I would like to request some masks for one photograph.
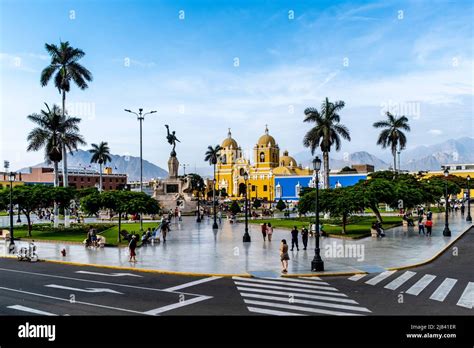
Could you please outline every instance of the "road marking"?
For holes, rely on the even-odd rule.
[[[282,311],[267,309],[260,308],[256,307],[247,307],[250,312],[273,315],[280,316],[306,316],[306,314],[295,313]]]
[[[364,315],[358,313],[344,312],[328,310],[309,307],[291,305],[276,303],[262,301],[248,300],[244,299],[244,302],[248,304],[268,306],[269,307],[281,308],[300,311],[316,313],[323,314],[331,315],[346,316],[357,316]]]
[[[157,315],[157,314],[172,310],[189,305],[202,301],[212,298],[212,296],[201,296],[195,298],[183,301],[177,302],[177,303],[161,307],[145,312],[142,314],[153,315]]]
[[[434,291],[430,297],[430,299],[443,302],[449,293],[456,283],[458,279],[446,278],[436,290]]]
[[[198,280],[190,282],[180,285],[172,287],[165,289],[162,290],[164,291],[174,291],[189,287],[208,282],[218,279],[223,278],[221,277],[212,276],[212,277],[205,278]]]
[[[271,300],[287,302],[292,303],[297,303],[315,306],[332,308],[365,312],[372,312],[364,307],[346,305],[316,301],[303,300],[294,298],[282,297],[264,295],[245,293],[241,293],[241,296],[266,300]]]
[[[435,275],[426,274],[411,287],[405,292],[408,294],[414,295],[416,296],[420,294],[436,277]]]
[[[121,277],[125,276],[138,277],[143,277],[143,276],[135,274],[129,273],[103,273],[87,271],[77,271],[74,273],[87,274],[96,275],[114,277]]]
[[[367,284],[371,285],[375,285],[387,278],[396,272],[395,270],[391,271],[386,271],[379,274],[373,278],[365,282]]]
[[[36,293],[20,290],[9,288],[4,287],[0,287],[0,290],[4,290],[16,292],[31,295],[62,301],[70,303],[70,298],[63,298],[52,296]],[[115,307],[85,302],[79,301],[75,301],[74,304],[81,304],[96,307],[109,309],[121,311],[138,314],[142,315],[145,313],[141,312]]]
[[[277,291],[274,290],[256,289],[244,287],[238,287],[236,288],[240,291],[245,291],[262,293],[291,296],[289,295],[291,295],[295,296],[322,300],[326,300],[335,302],[348,303],[358,304],[357,302],[351,299],[343,298],[337,298],[325,296],[315,295],[304,294],[300,293],[296,294],[291,292]]]
[[[384,286],[384,288],[392,290],[396,290],[398,288],[411,278],[416,274],[416,272],[408,271],[406,271],[406,272],[397,278],[392,281],[388,284]]]
[[[337,296],[346,297],[348,296],[342,293],[326,291],[316,290],[312,290],[297,288],[292,288],[288,287],[271,285],[250,283],[235,281],[236,286],[237,285],[242,285],[250,287],[265,288],[269,289],[284,290],[295,292],[295,294],[299,292],[307,293],[320,294],[324,295]]]
[[[321,278],[319,277],[298,277],[302,279],[317,280],[321,280]]]
[[[458,302],[457,303],[458,306],[461,306],[467,308],[472,309],[474,305],[474,282],[469,282],[465,289],[464,290]]]
[[[276,278],[264,277],[260,279],[266,279],[270,280],[272,279],[274,280],[278,279],[278,281],[290,282],[298,283],[302,283],[318,285],[329,285],[327,282],[319,281],[304,280],[300,279],[288,278]]]
[[[28,307],[20,305],[13,305],[11,306],[7,306],[7,308],[9,308],[25,312],[31,313],[48,316],[57,316],[57,314],[52,313],[43,311]]]
[[[255,279],[251,278],[233,277],[234,280],[240,280],[248,282],[260,283],[269,284],[275,284],[282,285],[282,282],[277,280],[273,280]],[[291,286],[296,287],[325,290],[334,291],[338,291],[336,288],[328,286],[322,286],[316,285],[310,286],[312,285],[302,284],[292,283]]]
[[[357,281],[366,276],[368,274],[357,274],[349,278],[348,279],[352,281]]]
[[[164,292],[164,290],[160,289],[144,287],[132,285],[110,282],[101,281],[70,277],[46,274],[36,272],[32,272],[0,268],[0,271],[4,271],[25,274],[29,274],[38,276],[55,278],[60,279],[64,279],[77,281],[84,282],[100,284],[106,285],[119,286],[131,288],[136,289],[153,291],[160,292]],[[202,296],[198,294],[179,292],[182,294],[193,296]]]
[[[124,294],[122,293],[111,289],[101,288],[90,288],[84,289],[69,287],[60,285],[52,284],[48,284],[50,285],[45,285],[45,287],[55,288],[73,291],[91,293],[107,293],[120,294]]]

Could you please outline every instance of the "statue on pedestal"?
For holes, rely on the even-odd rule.
[[[176,157],[175,147],[176,145],[176,141],[180,142],[176,136],[175,134],[175,130],[170,133],[168,124],[167,126],[166,124],[165,126],[167,130],[167,139],[169,144],[174,146],[173,147],[172,150],[169,156]]]

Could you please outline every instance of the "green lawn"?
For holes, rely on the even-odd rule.
[[[279,228],[292,229],[295,225],[299,230],[303,227],[308,227],[309,223],[314,223],[314,218],[302,217],[304,218],[276,219],[269,219],[249,220],[250,223],[257,224],[261,224],[264,222],[270,222],[273,227]],[[346,226],[346,236],[353,238],[359,238],[365,236],[370,235],[370,229],[372,224],[375,220],[375,217],[358,217],[356,222],[350,223]],[[332,220],[329,221],[322,219],[323,229],[330,235],[342,235],[342,228],[340,224],[336,223]],[[383,225],[384,229],[390,228],[399,225],[401,225],[402,221],[400,217],[390,216],[383,216]]]
[[[82,242],[86,237],[85,233],[76,231],[72,232],[49,230],[51,231],[43,231],[35,230],[33,225],[32,235],[31,239],[38,240],[54,240],[63,241]],[[100,235],[106,237],[106,243],[112,245],[117,245],[118,231],[118,224],[104,231]],[[140,228],[140,223],[122,223],[122,230],[126,230],[128,232],[139,232]],[[21,227],[19,228],[15,228],[14,233],[15,238],[28,238],[28,232],[26,227]],[[142,224],[145,231],[148,227],[153,228],[157,227],[157,223],[145,222]],[[122,242],[122,244],[126,244],[128,242]]]

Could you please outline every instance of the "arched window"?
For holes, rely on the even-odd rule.
[[[280,184],[278,183],[276,186],[276,198],[281,198],[282,194],[282,189]]]
[[[265,162],[265,156],[264,152],[261,152],[260,155],[260,162]]]
[[[300,192],[301,190],[301,186],[299,182],[298,182],[296,186],[295,187],[295,196],[298,197],[299,197]]]
[[[245,172],[244,168],[240,168],[240,173],[239,171],[240,176],[242,176],[246,173]]]
[[[221,160],[222,164],[226,164],[227,160],[227,156],[225,154],[221,156]]]

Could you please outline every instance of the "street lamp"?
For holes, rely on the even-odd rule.
[[[243,237],[243,241],[244,243],[249,242],[251,242],[251,238],[248,232],[248,193],[247,195],[248,189],[248,179],[249,177],[247,172],[246,171],[243,175],[243,177],[245,181],[245,189],[246,187],[245,194],[245,232]]]
[[[9,196],[10,204],[9,210],[10,216],[10,244],[9,248],[10,252],[14,249],[14,240],[13,219],[13,205],[12,201],[13,193],[13,182],[15,181],[16,173],[14,172],[10,172],[9,176],[10,188],[10,198]]]
[[[448,169],[445,169],[444,173],[445,179],[445,203],[446,207],[445,212],[445,226],[443,232],[443,236],[449,237],[450,235],[451,237],[451,232],[449,228],[448,212],[449,208],[448,195],[448,180],[447,180],[449,173]]]
[[[313,168],[315,172],[316,176],[315,181],[316,190],[315,211],[316,214],[315,219],[315,234],[316,240],[315,251],[315,255],[311,263],[311,271],[324,271],[324,263],[320,255],[319,236],[320,238],[319,229],[319,196],[318,198],[319,192],[319,171],[321,167],[321,160],[317,155],[313,161]]]
[[[202,186],[200,180],[197,184],[197,196],[198,200],[197,207],[197,217],[196,222],[200,223],[201,222],[200,209],[200,193],[202,189]]]
[[[212,228],[214,229],[218,229],[217,219],[216,210],[216,197],[215,193],[216,183],[216,179],[214,178],[212,182],[213,182],[213,218],[214,220]]]
[[[142,145],[142,122],[143,122],[146,115],[155,113],[158,112],[154,110],[143,114],[143,108],[139,108],[139,113],[134,112],[128,109],[124,109],[124,111],[134,114],[137,116],[137,120],[139,120],[140,126],[140,192],[143,192],[143,166]],[[142,215],[140,212],[140,230],[143,230],[143,224]]]
[[[467,195],[468,199],[467,214],[466,221],[468,222],[472,222],[472,219],[470,211],[470,198],[471,200],[470,193],[470,178],[469,174],[466,179],[467,179]]]

